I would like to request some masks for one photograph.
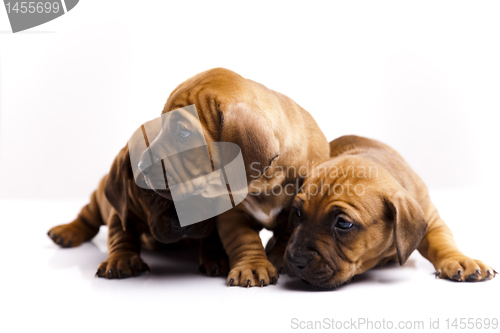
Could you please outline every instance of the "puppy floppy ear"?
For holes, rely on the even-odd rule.
[[[265,117],[261,110],[253,110],[243,103],[239,103],[230,107],[230,109],[220,114],[220,142],[230,142],[238,145],[241,149],[246,171],[248,181],[254,180],[260,178],[264,173],[272,171],[272,163],[278,160],[280,146],[271,126],[270,120]]]
[[[411,254],[419,245],[425,233],[427,225],[424,212],[416,201],[403,189],[401,189],[386,198],[386,202],[392,213],[394,224],[393,234],[400,265],[403,265],[407,260]]]
[[[104,192],[105,196],[111,205],[116,211],[122,223],[123,230],[126,230],[126,223],[128,215],[129,199],[128,190],[130,185],[133,180],[133,175],[129,153],[128,144],[120,152],[115,159],[113,163],[104,185]]]

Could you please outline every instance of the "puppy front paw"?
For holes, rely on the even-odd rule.
[[[47,234],[55,243],[64,248],[76,247],[82,244],[85,240],[85,236],[80,229],[72,223],[61,225],[51,228]]]
[[[492,279],[497,273],[495,270],[481,261],[470,258],[466,256],[461,255],[443,259],[436,267],[436,277],[462,282],[474,282]]]
[[[138,253],[130,251],[125,251],[123,252],[110,254],[106,260],[101,263],[96,273],[96,277],[103,277],[109,279],[114,279],[116,278],[121,279],[139,275],[144,272],[149,272],[149,266],[143,262]]]
[[[227,280],[228,286],[241,286],[246,287],[257,286],[257,285],[262,287],[271,284],[276,284],[278,279],[278,273],[275,267],[266,259],[259,260],[253,260],[243,261],[236,263],[229,273]]]

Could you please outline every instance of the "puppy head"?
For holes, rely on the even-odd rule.
[[[163,111],[161,129],[155,139],[149,144],[149,149],[144,152],[142,160],[148,161],[152,160],[154,164],[146,163],[149,167],[157,167],[159,172],[150,172],[138,166],[145,178],[145,183],[159,195],[172,200],[170,189],[175,185],[196,186],[187,191],[194,195],[203,190],[204,183],[193,181],[212,172],[212,168],[221,163],[228,162],[235,153],[231,151],[215,152],[211,143],[224,142],[235,144],[241,149],[248,183],[264,174],[272,165],[279,155],[279,142],[274,133],[273,123],[267,116],[267,111],[274,107],[269,98],[267,88],[247,80],[231,71],[219,67],[199,74],[189,79],[177,87],[170,96]],[[194,109],[189,106],[195,105]]]
[[[393,258],[396,254],[402,266],[421,241],[426,228],[424,213],[416,201],[396,181],[388,172],[367,159],[357,156],[343,156],[331,160],[315,168],[305,181],[301,191],[295,198],[289,221],[291,227],[295,227],[286,250],[284,263],[287,273],[292,276],[297,276],[314,285],[326,288],[336,287],[347,282],[355,275],[370,269],[382,260]]]
[[[189,79],[177,87],[169,97],[162,113],[161,125],[155,128],[154,140],[147,142],[148,149],[142,153],[142,157],[136,166],[140,171],[141,181],[159,196],[169,200],[175,199],[176,208],[183,204],[188,207],[189,213],[199,216],[214,216],[211,211],[218,203],[217,191],[210,191],[210,199],[217,203],[208,207],[200,201],[200,208],[197,201],[207,194],[205,190],[209,185],[220,190],[221,198],[227,198],[228,191],[233,195],[233,199],[236,203],[234,189],[238,192],[254,179],[258,178],[273,165],[279,154],[279,142],[275,135],[274,122],[267,116],[276,107],[267,88],[245,79],[235,73],[225,69],[217,68],[199,74]],[[212,171],[233,160],[239,152],[232,148],[216,149],[222,147],[240,147],[247,178],[247,184],[243,181],[238,181],[238,186],[231,186],[229,190],[226,186],[216,187],[214,183],[205,180],[213,175]],[[225,169],[226,179],[240,179],[231,175],[231,170]],[[196,229],[203,222],[188,226],[186,230]],[[218,141],[234,145],[217,145]],[[221,184],[226,184],[221,173]],[[183,214],[184,210],[179,210],[179,215]]]
[[[172,188],[183,183],[192,185],[191,180],[207,175],[212,172],[211,163],[203,131],[195,108],[190,107],[163,114],[161,118],[161,129],[152,142],[148,143],[148,149],[143,153],[138,165],[140,171],[146,185],[162,197],[172,200]],[[194,196],[197,189],[188,189]]]

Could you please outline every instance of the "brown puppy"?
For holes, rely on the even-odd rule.
[[[201,238],[210,235],[202,244],[201,260],[208,272],[215,266],[218,274],[227,274],[224,263],[224,254],[220,251],[218,234],[211,234],[215,219],[220,238],[229,257],[231,271],[228,277],[228,284],[247,286],[268,284],[277,281],[278,277],[276,270],[267,258],[258,233],[264,227],[274,230],[276,246],[269,253],[270,260],[281,259],[288,239],[286,223],[290,206],[302,178],[313,165],[321,163],[328,158],[328,142],[311,116],[289,98],[226,69],[218,68],[198,74],[179,85],[171,94],[164,108],[163,113],[195,104],[206,143],[217,142],[230,142],[238,145],[241,149],[248,181],[248,195],[239,205],[216,218],[180,228],[168,183],[165,189],[144,190],[138,187],[134,181],[128,148],[124,148],[115,160],[109,175],[104,178],[89,204],[72,223],[50,229],[49,236],[61,246],[76,246],[94,237],[103,223],[109,226],[109,258],[99,267],[98,275],[112,278],[131,275],[148,269],[139,256],[141,234],[150,235],[162,243],[176,242],[183,237]],[[145,184],[158,183],[150,173],[143,173]],[[293,172],[280,172],[284,167],[293,168]],[[151,147],[160,143],[153,140]],[[160,132],[157,137],[165,134]]]
[[[377,141],[355,136],[345,136],[330,142],[331,159],[311,171],[293,204],[295,210],[290,214],[290,223],[296,226],[286,250],[283,266],[290,275],[299,277],[316,286],[329,288],[338,286],[349,281],[353,276],[362,273],[378,264],[383,264],[389,261],[398,261],[402,265],[406,262],[411,253],[416,249],[435,266],[437,276],[458,281],[478,281],[492,278],[496,273],[490,266],[466,256],[458,249],[450,230],[442,220],[430,200],[426,186],[407,164],[400,155],[388,146]]]
[[[240,147],[244,161],[248,184],[248,195],[242,202],[232,209],[216,217],[216,223],[220,238],[229,257],[231,271],[228,276],[228,284],[245,286],[264,285],[277,281],[278,277],[277,271],[267,258],[258,231],[264,227],[275,231],[276,245],[269,254],[270,259],[281,258],[288,238],[281,236],[285,233],[288,210],[300,184],[300,180],[307,172],[309,168],[326,160],[329,152],[328,142],[312,117],[291,99],[260,84],[244,78],[228,69],[216,68],[199,74],[179,85],[171,94],[165,106],[163,113],[195,104],[205,139],[208,145],[212,142],[228,142],[236,144]],[[154,191],[161,196],[170,199],[171,194],[168,189]],[[146,174],[146,183],[150,184],[156,182]],[[281,172],[285,168],[292,169],[296,172]]]

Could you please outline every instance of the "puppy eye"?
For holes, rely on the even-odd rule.
[[[338,217],[336,221],[335,227],[341,229],[350,229],[353,225],[352,223],[347,221],[346,219],[342,217]]]
[[[182,138],[187,138],[191,133],[185,126],[180,123],[178,123],[177,130],[177,135],[178,135]]]
[[[299,217],[301,216],[300,210],[299,209],[295,209],[296,216]]]

